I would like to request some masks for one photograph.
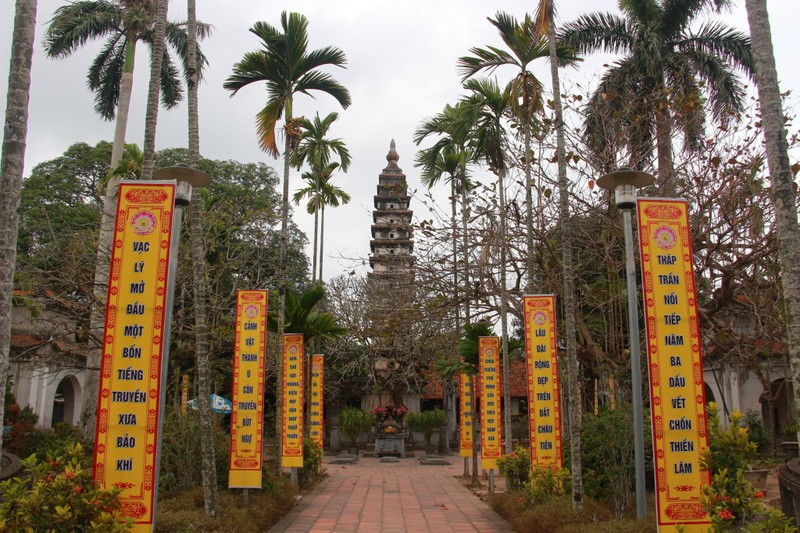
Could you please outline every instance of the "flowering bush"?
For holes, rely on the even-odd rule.
[[[0,484],[0,532],[23,531],[129,531],[132,520],[120,523],[118,490],[107,491],[95,485],[91,471],[82,467],[84,449],[79,443],[67,447],[61,455],[50,454],[47,460],[39,462],[34,455],[22,461],[29,473],[27,478],[12,478]]]
[[[512,453],[504,455],[497,460],[498,469],[505,478],[508,490],[519,490],[529,478],[530,466],[530,452],[527,447],[517,445]]]
[[[789,520],[780,511],[766,508],[761,502],[764,493],[756,490],[744,477],[744,471],[749,461],[756,453],[756,445],[749,440],[747,428],[742,426],[743,415],[737,409],[729,417],[730,424],[726,429],[721,426],[716,405],[712,402],[708,405],[709,448],[705,450],[701,459],[701,467],[712,474],[712,483],[702,489],[701,503],[705,512],[709,513],[713,532],[742,531],[766,531],[778,533],[796,531]]]
[[[571,478],[569,470],[565,468],[556,469],[534,465],[529,474],[530,480],[524,484],[525,493],[529,503],[533,505],[538,505],[550,499],[554,496],[561,496],[567,493],[571,486]]]

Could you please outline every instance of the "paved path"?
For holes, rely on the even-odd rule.
[[[455,478],[463,473],[463,460],[455,455],[447,456],[451,466],[421,465],[418,459],[407,458],[395,463],[382,463],[376,458],[361,458],[356,465],[333,465],[328,462],[334,458],[326,456],[323,460],[328,476],[312,493],[307,495],[278,523],[270,531],[274,533],[328,532],[343,533],[460,533],[465,532],[512,533],[511,527],[482,501],[474,495]]]

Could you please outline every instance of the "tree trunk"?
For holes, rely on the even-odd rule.
[[[125,66],[120,85],[120,92],[116,116],[115,133],[109,172],[109,177],[102,199],[102,209],[97,246],[93,292],[94,299],[90,314],[90,345],[88,351],[86,364],[87,372],[81,414],[81,426],[86,438],[93,439],[95,434],[96,412],[99,390],[99,374],[102,355],[102,337],[105,325],[105,305],[107,294],[112,241],[113,237],[119,178],[112,175],[113,170],[118,166],[124,147],[132,90],[136,40],[132,40],[127,44]]]
[[[511,427],[510,404],[511,406],[510,381],[509,377],[510,369],[508,338],[508,298],[506,265],[507,261],[506,201],[505,196],[505,171],[500,171],[498,175],[498,185],[500,209],[500,290],[501,345],[502,359],[503,409],[503,423],[504,447],[505,453],[509,454],[513,451]]]
[[[283,360],[282,352],[285,321],[284,311],[285,307],[286,283],[286,263],[288,240],[289,198],[290,162],[293,138],[290,129],[290,125],[292,118],[292,106],[291,97],[286,101],[285,115],[284,175],[283,184],[281,229],[279,241],[278,286],[279,295],[277,323],[278,358],[276,368],[277,379],[276,384],[276,422],[275,427],[276,439],[278,443],[279,457],[282,456],[282,428],[281,419],[283,406],[282,395]]]
[[[12,303],[19,217],[18,211],[22,181],[28,124],[28,114],[31,78],[31,71],[37,9],[37,0],[16,0],[7,98],[1,159],[0,190],[0,427],[2,427],[5,405],[5,397],[10,351]],[[3,444],[0,440],[0,453]]]
[[[320,207],[321,211],[320,218],[319,246],[319,271],[317,279],[321,285],[323,282],[323,263],[324,241],[324,232],[325,226],[324,222],[325,214],[325,204],[321,203]]]
[[[771,33],[765,0],[746,0],[752,48],[770,175],[772,200],[774,204],[779,247],[779,257],[782,274],[781,284],[788,311],[788,332],[789,356],[792,373],[795,412],[800,414],[800,242],[798,231],[797,210],[793,179],[789,161],[784,118],[775,64]],[[797,437],[800,442],[800,429]]]
[[[210,357],[208,333],[206,270],[206,252],[204,244],[202,217],[202,196],[199,189],[194,187],[188,213],[188,220],[190,227],[194,316],[195,320],[195,347],[201,432],[202,478],[204,498],[204,509],[207,516],[216,516],[218,512],[218,501],[215,454],[214,427],[214,416],[210,404],[211,384]],[[196,0],[187,0],[188,34],[187,52],[188,58],[188,104],[189,168],[197,168],[199,157],[198,69],[196,49],[197,42]]]
[[[155,149],[155,140],[159,107],[161,71],[165,46],[165,38],[168,4],[168,0],[155,0],[158,2],[153,45],[152,49],[150,78],[145,123],[145,127],[143,147],[143,160],[141,174],[141,180],[152,180]]]
[[[461,192],[462,214],[461,220],[462,228],[462,256],[464,268],[464,320],[465,324],[471,323],[471,301],[470,272],[469,267],[470,263],[468,235],[469,219],[469,207],[467,187],[467,179],[465,169],[461,168],[459,174],[461,185]],[[476,389],[475,376],[469,376],[469,386],[471,392],[472,462],[472,470],[471,487],[480,487],[478,473],[478,446],[475,418],[476,408]],[[466,375],[462,373],[461,380],[465,379]]]
[[[550,63],[557,144],[559,203],[559,220],[562,236],[562,244],[564,287],[565,338],[567,346],[567,382],[569,402],[568,416],[571,450],[572,502],[575,509],[583,509],[583,499],[581,459],[580,419],[578,368],[576,340],[574,289],[575,284],[571,240],[571,225],[569,209],[569,190],[566,169],[565,142],[562,105],[560,95],[560,86],[556,48],[556,36],[553,3],[548,1],[547,10]]]
[[[315,192],[314,221],[313,249],[312,272],[312,284],[317,280],[317,260],[319,232],[319,219],[321,206],[320,191],[320,180],[319,175],[315,175]]]
[[[527,278],[525,288],[526,294],[532,294],[535,289],[533,273],[535,269],[536,255],[534,245],[533,201],[532,194],[533,187],[531,161],[531,124],[527,90],[525,96],[524,122],[525,175],[526,191],[526,260],[527,258],[526,270]]]
[[[663,84],[658,88],[659,99],[656,103],[657,107],[656,112],[656,134],[658,169],[658,183],[660,195],[664,197],[674,197],[677,193],[677,188],[674,178],[672,144],[672,126],[671,117]]]

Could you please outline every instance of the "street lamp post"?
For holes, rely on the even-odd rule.
[[[622,167],[601,177],[596,181],[599,186],[615,193],[616,206],[623,211],[626,265],[626,281],[628,308],[629,344],[631,360],[631,369],[635,465],[635,484],[637,516],[639,520],[646,520],[645,478],[643,429],[643,409],[641,371],[641,364],[635,268],[634,261],[631,210],[636,206],[636,189],[653,184],[655,180],[652,175],[626,167]]]

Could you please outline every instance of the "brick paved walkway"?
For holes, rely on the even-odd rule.
[[[463,459],[453,455],[446,458],[451,462],[450,466],[421,465],[418,459],[410,458],[402,459],[397,463],[382,463],[376,458],[361,458],[356,465],[336,465],[328,464],[332,457],[325,456],[324,462],[328,476],[312,493],[307,495],[278,523],[270,531],[274,533],[328,532],[343,533],[461,533],[466,532],[511,533],[511,527],[483,502],[462,485],[455,477],[463,473]]]

